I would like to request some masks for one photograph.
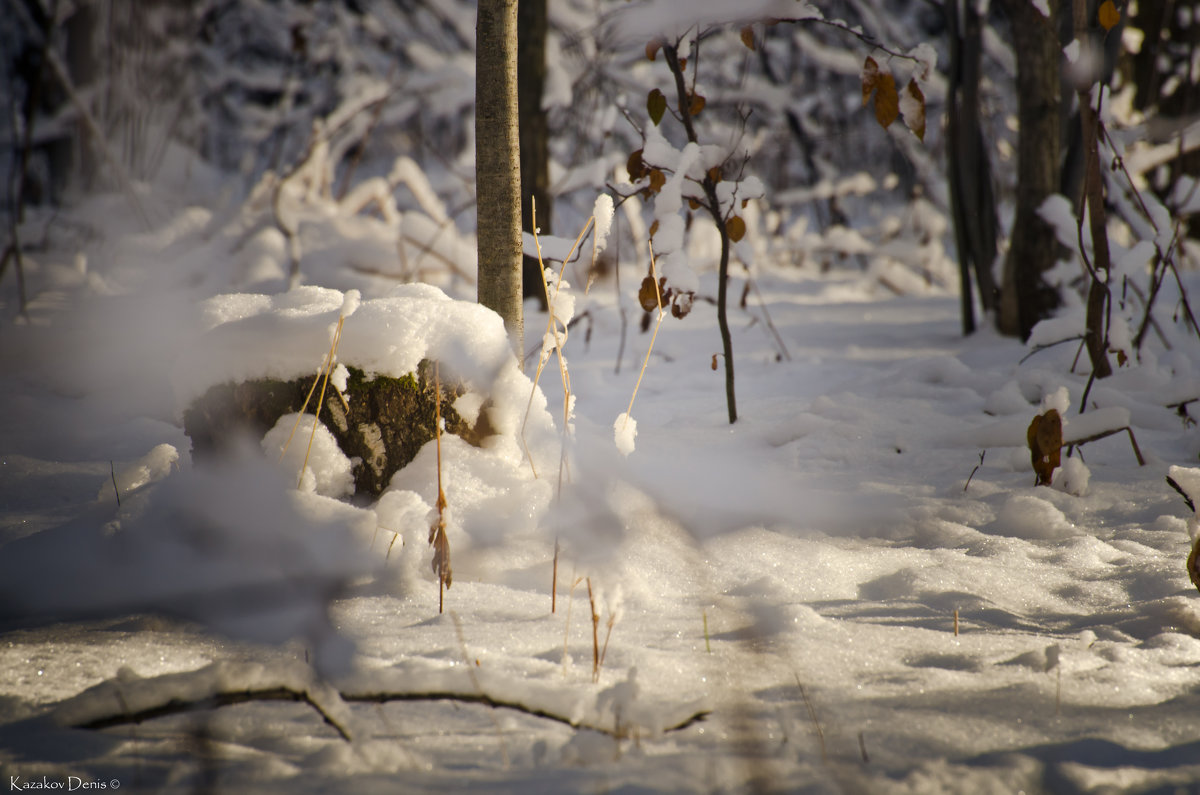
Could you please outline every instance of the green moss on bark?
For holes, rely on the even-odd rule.
[[[416,372],[399,377],[369,374],[356,367],[349,367],[344,402],[332,386],[327,387],[319,416],[344,453],[352,459],[356,494],[378,496],[385,489],[393,474],[413,460],[423,445],[434,438],[435,420],[433,365],[423,360]],[[202,460],[228,449],[237,438],[248,436],[259,439],[285,415],[299,411],[318,377],[307,376],[291,380],[263,379],[215,385],[184,411],[184,432],[191,438],[193,460]],[[442,384],[441,414],[447,431],[478,445],[489,432],[484,410],[476,427],[469,426],[452,407],[455,400],[464,391],[461,385]],[[306,412],[314,413],[321,388],[317,382]]]

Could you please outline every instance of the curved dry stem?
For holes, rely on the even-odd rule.
[[[650,275],[655,287],[658,310],[658,318],[652,333],[651,339],[628,406],[623,427],[627,425],[632,413],[632,409],[652,352],[658,331],[665,317],[665,313],[663,305],[661,292],[655,268],[655,262],[652,241],[649,245],[650,251]]]
[[[330,348],[317,379],[315,379],[298,413],[290,433],[280,453],[279,459],[281,463],[293,439],[301,419],[317,387],[317,383],[321,382],[321,388],[307,450],[298,478],[297,488],[299,488],[309,458],[321,407],[328,382],[332,372],[345,318],[345,315],[339,317],[338,323],[334,333]]]

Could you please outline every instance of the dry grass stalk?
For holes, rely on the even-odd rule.
[[[532,401],[547,360],[544,341],[546,334],[553,335],[564,395],[558,488],[560,496],[566,467],[566,449],[570,416],[571,392],[569,371],[562,351],[567,337],[567,325],[565,321],[560,325],[554,311],[555,301],[561,288],[567,262],[571,260],[584,237],[595,222],[594,217],[590,217],[565,258],[560,269],[553,297],[545,276],[545,268],[536,223],[536,203],[531,200],[531,212],[534,218],[533,233],[538,259],[542,286],[548,309],[547,329],[543,337],[543,344],[540,350],[520,435],[525,454],[535,478],[539,477],[538,472],[526,439],[526,429],[532,406]],[[556,614],[557,576],[560,545],[556,536],[552,570],[551,612]],[[593,263],[595,256],[595,247],[593,243]]]
[[[536,206],[531,204],[531,211],[535,217],[533,235],[538,257],[541,282],[548,309],[547,326],[537,364],[521,432],[522,444],[536,479],[538,474],[526,441],[525,432],[531,409],[534,392],[538,385],[547,360],[544,341],[547,334],[553,336],[563,390],[563,441],[560,456],[559,478],[558,487],[561,494],[566,459],[565,452],[570,414],[571,392],[569,371],[562,351],[568,334],[566,321],[559,323],[554,310],[557,297],[561,288],[567,262],[571,261],[582,240],[595,223],[594,216],[589,218],[561,265],[553,296],[547,283],[539,236],[536,229]]]
[[[552,566],[551,609],[553,615],[556,611],[556,601],[559,557],[560,547],[559,540],[556,536],[555,540],[554,553]]]
[[[444,592],[452,585],[452,573],[450,561],[450,551],[446,528],[445,512],[447,507],[447,502],[442,483],[441,446],[440,377],[439,366],[435,361],[435,434],[437,457],[437,472],[438,494],[436,505],[438,517],[436,522],[430,528],[429,543],[435,548],[432,563],[433,572],[437,575],[439,584],[439,615],[444,611]]]
[[[816,733],[822,758],[825,762],[829,762],[823,730],[821,726],[814,707],[802,683],[797,674],[795,678],[808,714]]]
[[[388,544],[385,556],[385,565],[390,556],[391,550],[397,540],[401,540],[403,546],[403,542],[400,533],[394,530],[376,524],[369,547],[370,550],[374,551],[374,545],[378,537],[380,528],[393,536]]]
[[[652,243],[650,241],[650,275],[654,284],[658,310],[658,316],[645,357],[634,388],[625,417],[626,426],[632,414],[632,409],[652,352],[658,331],[665,317],[665,312],[658,278],[655,267],[655,260]]]
[[[598,633],[599,615],[596,609],[594,596],[590,577],[586,579],[591,614],[593,649],[593,661],[592,680],[594,684],[599,681],[600,659],[598,639]]]
[[[345,318],[345,315],[339,317],[331,345],[322,368],[305,398],[289,436],[281,451],[279,459],[282,462],[297,429],[301,418],[305,412],[319,381],[321,387],[307,449],[304,460],[298,475],[297,490],[301,487],[304,471],[307,467],[323,401],[327,386],[335,365],[337,348],[339,344]]]
[[[564,627],[563,662],[563,674],[565,679],[567,674],[569,655],[569,631],[573,602],[573,594],[576,587],[579,583],[583,581],[583,578],[573,576],[571,585],[568,594],[568,604]]]
[[[616,618],[616,614],[610,609],[609,616],[606,625],[606,634],[605,639],[600,651],[599,663],[599,667],[602,668],[605,661],[608,646],[614,626]]]

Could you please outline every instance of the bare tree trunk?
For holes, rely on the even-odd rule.
[[[949,30],[951,51],[947,149],[949,184],[956,241],[960,264],[963,332],[970,335],[975,328],[970,271],[975,272],[982,307],[986,313],[996,308],[997,290],[992,270],[996,256],[996,214],[991,178],[991,166],[984,143],[979,120],[979,96],[981,44],[981,20],[974,2],[968,0],[960,15],[959,0],[947,0],[944,6]]]
[[[476,90],[476,118],[475,122],[478,258],[478,302],[501,315],[518,358],[523,354],[522,258],[517,79],[517,0],[479,0],[477,15]]]
[[[1083,201],[1079,205],[1081,220],[1085,205],[1089,216],[1093,250],[1090,272],[1092,279],[1087,297],[1085,342],[1096,378],[1105,378],[1113,373],[1107,357],[1106,315],[1109,301],[1108,285],[1110,262],[1104,194],[1098,149],[1098,119],[1089,75],[1087,85],[1080,85],[1077,90],[1079,106],[1082,150],[1084,155],[1083,182]],[[1086,41],[1090,34],[1087,21],[1087,0],[1073,0],[1073,18],[1076,40]]]
[[[549,132],[547,115],[542,107],[546,73],[545,45],[548,26],[547,0],[519,0],[518,17],[518,89],[522,222],[523,231],[533,233],[535,223],[542,234],[550,234],[552,230],[553,206],[549,188]],[[524,261],[524,279],[523,294],[525,298],[536,297],[544,307],[546,298],[541,282],[540,266],[536,257],[525,256]],[[536,220],[531,211],[531,199],[536,207]]]
[[[1010,21],[1017,64],[1018,121],[1019,125],[1017,203],[1009,249],[1005,261],[997,327],[1003,333],[1027,339],[1034,325],[1046,317],[1060,303],[1057,294],[1043,281],[1042,274],[1054,266],[1060,249],[1052,229],[1038,214],[1038,209],[1046,198],[1059,190],[1061,88],[1060,71],[1061,49],[1058,37],[1059,0],[1047,0],[1050,18],[1042,15],[1029,0],[1001,0]]]

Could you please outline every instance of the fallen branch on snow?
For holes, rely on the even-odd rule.
[[[55,706],[49,717],[59,725],[93,730],[131,724],[166,716],[258,701],[293,701],[309,705],[348,742],[354,737],[350,704],[402,701],[450,701],[510,709],[579,729],[587,729],[622,740],[643,731],[656,734],[681,730],[705,719],[711,710],[693,705],[675,711],[673,717],[660,705],[627,704],[610,712],[597,706],[614,700],[610,693],[630,686],[624,681],[588,700],[586,690],[569,693],[534,682],[516,681],[477,670],[473,680],[463,674],[463,669],[443,670],[390,669],[362,675],[338,688],[317,679],[310,667],[298,661],[288,664],[273,664],[217,662],[195,671],[139,679],[126,674],[99,684]],[[492,695],[487,691],[509,693],[504,697]]]

